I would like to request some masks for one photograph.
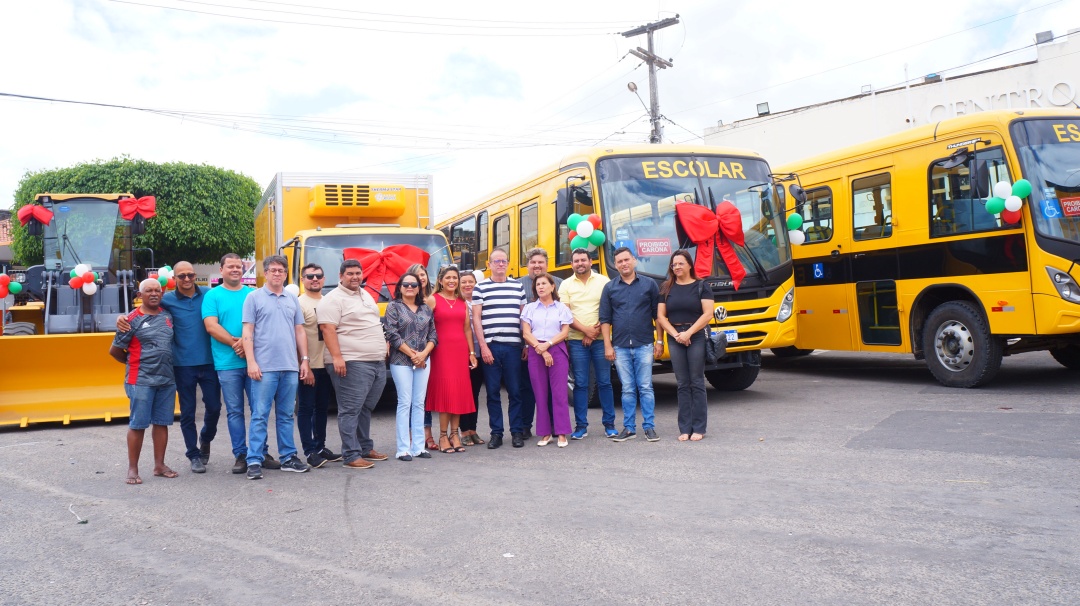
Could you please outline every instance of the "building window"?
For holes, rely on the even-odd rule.
[[[852,180],[853,204],[853,239],[857,241],[891,237],[892,233],[891,180],[890,174],[886,173],[863,178]]]

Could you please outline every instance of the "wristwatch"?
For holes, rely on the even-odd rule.
[[[305,356],[307,355],[301,357],[301,361],[310,360],[309,356]]]

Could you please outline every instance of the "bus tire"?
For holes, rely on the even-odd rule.
[[[1063,366],[1071,370],[1080,370],[1080,346],[1076,345],[1066,345],[1066,346],[1050,349],[1051,356],[1059,363]]]
[[[736,368],[705,371],[705,376],[708,381],[716,390],[728,392],[741,391],[747,389],[755,382],[760,370],[760,366],[752,366],[748,365]]]
[[[787,346],[789,347],[773,348],[770,349],[773,355],[779,358],[790,358],[806,356],[811,354],[815,349],[801,349],[794,346]]]
[[[931,312],[923,327],[923,340],[927,366],[938,381],[948,387],[968,388],[981,386],[990,382],[999,370],[1003,354],[1003,341],[991,335],[987,321],[981,312],[971,303],[964,301],[951,301],[940,305]]]

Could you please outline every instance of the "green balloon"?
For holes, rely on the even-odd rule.
[[[1005,200],[997,197],[993,197],[988,199],[985,205],[985,208],[988,213],[995,215],[999,214],[1005,210]]]
[[[160,276],[159,277],[157,281],[159,282],[159,283],[163,288],[167,285],[168,279],[164,277]]]
[[[581,236],[577,236],[571,240],[571,249],[583,248],[587,248],[589,244],[589,240],[586,238]]]
[[[567,224],[571,231],[575,231],[578,225],[584,218],[581,214],[573,213],[568,217]]]
[[[1021,198],[1027,198],[1032,192],[1032,186],[1030,182],[1025,179],[1020,179],[1013,184],[1012,189],[1012,194]]]
[[[787,226],[789,231],[796,230],[800,229],[803,224],[803,217],[799,214],[793,214],[787,217]]]
[[[70,278],[74,278],[78,277],[78,275],[74,268],[72,269],[69,275]]]
[[[597,246],[601,246],[605,242],[606,238],[602,231],[598,230],[594,230],[587,239],[590,244]]]
[[[17,282],[11,282],[8,287],[11,294],[18,294],[22,291],[23,287],[21,283]]]

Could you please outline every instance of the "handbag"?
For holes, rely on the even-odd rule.
[[[708,365],[715,365],[722,358],[726,355],[727,340],[725,332],[719,331],[714,331],[710,329],[707,335],[705,346],[705,351],[706,361]]]

